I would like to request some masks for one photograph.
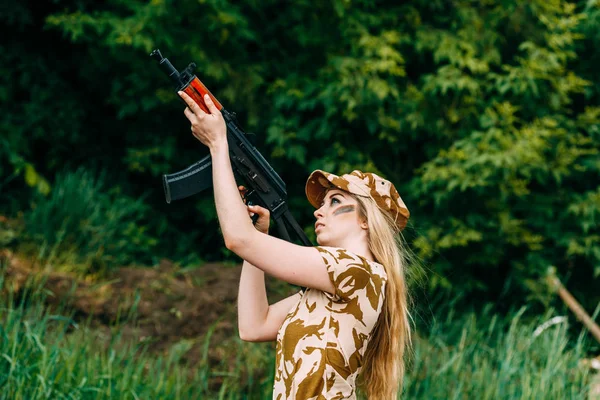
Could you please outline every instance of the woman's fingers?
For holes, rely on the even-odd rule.
[[[196,115],[188,108],[190,107],[186,107],[184,110],[184,113],[188,119],[192,124],[196,122]]]
[[[268,209],[258,206],[249,206],[248,209],[251,217],[255,215],[259,215],[254,221],[254,225],[257,230],[263,233],[268,234],[270,219],[270,213]]]
[[[183,91],[179,91],[178,93],[188,106],[188,107],[193,113],[197,118],[201,118],[206,114],[198,105],[193,99],[184,92]],[[214,103],[213,106],[214,108]]]
[[[239,184],[238,189],[240,193],[248,211],[249,216],[252,217],[256,214],[258,215],[260,220],[264,220],[268,221],[270,217],[270,211],[263,207],[256,205],[246,205],[247,200],[245,196],[248,190],[243,186]]]
[[[268,216],[270,215],[270,211],[267,209],[257,205],[252,205],[247,208],[252,212],[257,214],[260,216]]]
[[[247,189],[245,187],[240,185],[239,187],[238,185],[238,190],[240,193],[242,199],[244,203],[245,205],[246,203],[246,198],[245,196],[247,192]]]
[[[217,109],[217,108],[208,94],[205,94],[204,97],[204,101],[211,114],[217,114],[221,112]]]

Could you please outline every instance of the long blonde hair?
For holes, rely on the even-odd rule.
[[[381,313],[371,335],[370,341],[364,354],[363,363],[359,384],[369,399],[385,400],[397,398],[398,392],[402,390],[403,380],[405,369],[405,353],[411,344],[410,314],[408,308],[408,296],[405,275],[405,269],[408,263],[408,253],[401,236],[394,227],[394,222],[391,216],[379,208],[373,199],[364,197],[354,196],[359,204],[359,216],[367,220],[369,229],[368,246],[376,261],[384,266],[388,278],[385,290],[385,299]]]

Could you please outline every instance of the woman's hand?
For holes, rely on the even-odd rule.
[[[248,213],[251,218],[255,214],[259,216],[255,223],[255,227],[258,231],[263,233],[268,234],[268,232],[270,221],[270,214],[269,210],[257,205],[248,206],[247,204]],[[237,186],[245,205],[247,200],[246,200],[245,196],[247,189],[243,186]]]
[[[178,93],[188,106],[183,112],[191,123],[191,128],[192,134],[212,151],[227,143],[227,130],[225,122],[221,113],[216,107],[208,95],[204,95],[204,101],[211,114],[205,113],[192,98],[185,93],[181,91]]]

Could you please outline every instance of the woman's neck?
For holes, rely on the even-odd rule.
[[[335,246],[338,247],[343,248],[351,252],[361,256],[365,258],[370,261],[375,261],[375,259],[369,248],[366,236],[359,237],[349,238],[339,246]]]

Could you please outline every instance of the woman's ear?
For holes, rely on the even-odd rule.
[[[361,218],[360,225],[361,228],[365,230],[368,230],[368,222],[365,218]]]

